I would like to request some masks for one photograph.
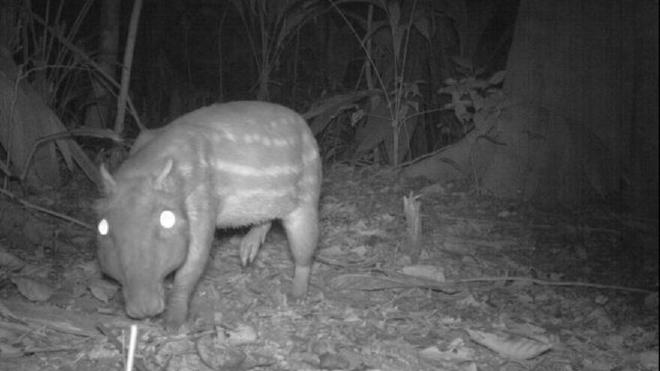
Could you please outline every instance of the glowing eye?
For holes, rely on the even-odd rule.
[[[100,235],[104,236],[108,234],[109,230],[109,225],[106,219],[102,219],[98,224],[97,228]]]
[[[176,220],[176,216],[173,212],[169,210],[166,210],[161,212],[160,217],[160,225],[164,228],[168,229],[172,228],[175,224]]]

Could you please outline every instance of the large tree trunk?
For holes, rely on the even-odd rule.
[[[597,197],[628,195],[627,206],[641,214],[657,216],[658,196],[658,61],[657,2],[626,0],[611,1],[589,0],[521,0],[513,42],[509,56],[504,90],[511,104],[500,117],[493,130],[486,133],[492,140],[471,136],[440,155],[457,164],[469,164],[464,174],[475,174],[482,189],[502,197],[519,197],[549,206],[559,205],[574,207]],[[449,166],[437,155],[406,171],[408,175],[420,175],[421,169],[434,171],[437,176],[452,176]],[[641,204],[647,205],[646,210],[638,210]]]
[[[658,171],[659,167],[658,160],[659,117],[658,110],[658,1],[635,2],[636,7],[635,38],[634,47],[635,73],[634,80],[636,85],[633,97],[633,116],[631,132],[631,156],[630,185],[631,191],[627,196],[627,203],[636,214],[655,219],[657,224],[658,212]]]
[[[530,0],[521,2],[512,48],[510,52],[505,89],[508,97],[516,104],[506,114],[500,124],[501,135],[499,139],[508,145],[498,148],[491,164],[483,179],[485,186],[500,195],[511,196],[520,191],[527,198],[551,205],[556,204],[575,205],[582,201],[592,187],[603,195],[617,190],[622,173],[622,156],[626,153],[619,129],[625,125],[631,109],[625,102],[632,92],[632,67],[621,57],[631,54],[628,46],[621,42],[631,35],[620,18],[632,20],[630,12],[614,2],[564,0],[552,2]]]
[[[657,103],[655,117],[636,118],[633,101],[640,92],[636,85],[635,72],[639,65],[635,57],[635,41],[637,37],[634,26],[641,15],[652,11],[646,8],[653,2],[581,0],[546,1],[530,0],[521,2],[513,43],[509,58],[505,91],[514,105],[500,123],[501,139],[507,146],[498,146],[493,162],[483,177],[483,185],[498,194],[509,196],[520,190],[525,197],[549,205],[575,206],[597,195],[604,196],[620,193],[623,179],[636,182],[629,175],[634,166],[631,153],[635,152],[631,140],[636,127],[650,135],[655,130],[654,143],[649,143],[656,153],[646,161],[653,161],[657,179]],[[657,70],[657,32],[655,38],[656,57],[653,65]],[[657,102],[657,72],[654,102]],[[655,187],[657,206],[657,180]]]

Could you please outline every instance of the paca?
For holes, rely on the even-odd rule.
[[[242,101],[208,106],[184,115],[163,128],[143,133],[138,137],[129,157],[112,176],[101,166],[105,197],[98,202],[98,256],[102,270],[122,284],[126,311],[131,318],[142,318],[156,315],[164,311],[167,327],[177,328],[186,320],[190,297],[205,267],[216,227],[252,226],[241,242],[240,255],[243,264],[253,261],[273,219],[280,219],[286,232],[295,267],[291,295],[301,298],[307,291],[311,265],[318,238],[318,205],[321,182],[321,164],[317,144],[304,119],[292,110],[276,104],[253,101]],[[173,286],[166,306],[163,282],[166,276],[175,271]]]

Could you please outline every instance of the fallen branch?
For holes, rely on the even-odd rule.
[[[429,278],[380,269],[373,269],[370,274],[346,274],[332,279],[338,288],[353,289],[371,291],[398,288],[419,288],[435,290],[451,295],[455,295],[461,292],[456,286],[463,284],[479,282],[491,282],[514,281],[530,283],[548,286],[562,286],[587,287],[601,289],[624,291],[650,294],[658,292],[652,290],[614,285],[609,285],[575,281],[553,281],[524,277],[507,276],[501,277],[482,277],[452,280],[440,281]],[[380,275],[372,274],[376,273]]]
[[[465,279],[445,281],[448,283],[461,283],[484,282],[490,282],[513,281],[532,283],[540,285],[553,286],[568,286],[585,287],[633,292],[646,293],[646,294],[655,293],[656,291],[645,289],[614,285],[609,285],[575,281],[552,281],[537,279],[526,277],[517,277],[513,276],[509,277],[505,276],[506,277],[485,277]]]

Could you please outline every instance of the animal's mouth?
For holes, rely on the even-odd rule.
[[[157,285],[146,285],[138,287],[125,287],[124,292],[125,306],[127,315],[132,318],[139,319],[156,316],[165,310],[165,300],[164,289],[162,283]]]

